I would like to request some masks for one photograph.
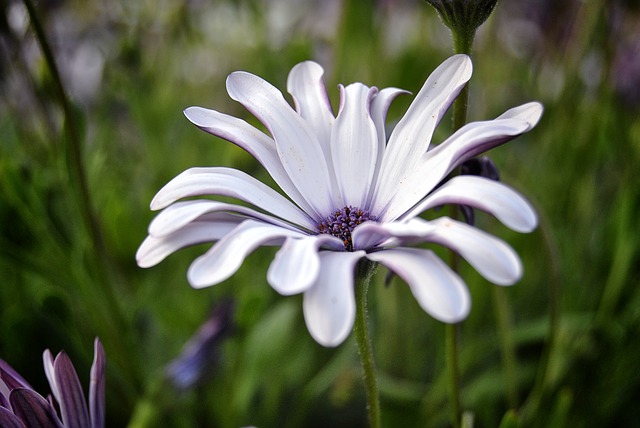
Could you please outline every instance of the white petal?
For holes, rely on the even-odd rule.
[[[390,238],[393,238],[393,234],[390,230],[395,223],[387,223],[385,224],[371,221],[369,222],[365,222],[355,227],[352,233],[353,248],[357,250],[364,250],[369,251],[377,247],[387,243]],[[403,227],[401,223],[396,223]]]
[[[185,116],[200,129],[238,145],[252,155],[257,161],[261,163],[274,180],[293,201],[308,212],[312,212],[311,208],[295,186],[281,164],[273,139],[269,137],[244,121],[240,119],[211,110],[199,107],[188,107],[184,112]]]
[[[451,204],[468,205],[491,213],[504,224],[513,230],[521,232],[531,232],[537,225],[537,217],[534,209],[520,194],[506,185],[483,177],[465,175],[454,177],[431,194],[406,214],[402,216],[402,220],[411,218],[428,209],[442,205]]]
[[[151,235],[146,238],[139,248],[136,254],[136,260],[139,266],[143,268],[152,267],[159,263],[172,253],[182,248],[201,243],[217,241],[233,230],[244,219],[237,216],[235,221],[214,221],[200,222],[196,221],[188,224],[170,234],[158,237]]]
[[[386,250],[368,254],[366,258],[381,263],[394,272],[407,283],[420,306],[428,313],[438,320],[448,323],[455,323],[460,321],[468,315],[471,304],[470,296],[467,288],[462,279],[431,251],[422,249],[404,248]]]
[[[401,245],[424,242],[431,242],[443,245],[457,252],[464,258],[486,279],[498,285],[510,285],[519,280],[522,274],[522,266],[519,258],[512,248],[503,241],[476,228],[446,217],[442,217],[432,221],[427,221],[417,218],[410,219],[405,223],[396,222],[390,223],[378,223],[370,222],[361,224],[359,233],[365,237],[374,236],[378,239],[394,239],[396,245]],[[359,229],[355,228],[354,234]],[[354,241],[357,236],[353,236]]]
[[[342,250],[344,245],[339,239],[326,234],[324,235],[310,236],[302,238],[287,238],[271,264],[267,273],[267,279],[272,288],[282,295],[291,295],[303,292],[313,285],[319,273],[320,265],[319,248],[323,245],[330,245],[333,249]]]
[[[539,102],[530,102],[517,107],[510,109],[501,115],[496,119],[504,119],[517,118],[526,122],[530,125],[530,129],[536,126],[540,119],[542,115],[544,108]]]
[[[222,238],[206,253],[195,260],[191,265],[187,274],[188,281],[195,288],[201,288],[217,284],[225,280],[235,273],[241,265],[247,255],[260,246],[278,243],[288,237],[304,237],[304,234],[280,227],[251,220],[246,220]]]
[[[380,167],[386,148],[386,129],[385,124],[387,113],[392,101],[400,94],[407,94],[410,92],[396,88],[384,88],[377,93],[373,99],[371,105],[371,117],[374,122],[377,131],[378,139],[378,155],[375,169],[374,182]]]
[[[164,209],[151,222],[148,229],[149,234],[157,237],[167,235],[172,233],[189,223],[204,216],[201,220],[209,220],[219,219],[221,213],[228,212],[260,220],[264,222],[295,230],[293,226],[279,219],[243,206],[208,200],[189,200],[187,201],[177,202]],[[214,218],[204,215],[210,213],[217,213]]]
[[[342,252],[324,251],[320,253],[321,265],[320,273],[314,285],[304,293],[303,304],[303,311],[306,324],[311,335],[319,344],[329,347],[335,347],[344,341],[349,335],[352,329],[355,319],[354,270],[356,263],[366,254],[362,252]]]
[[[378,90],[359,83],[354,83],[345,88],[341,88],[343,103],[332,130],[331,141],[331,152],[338,185],[345,206],[364,207],[367,201],[377,161],[378,147],[377,132],[369,111],[370,99]]]
[[[373,209],[374,212],[382,213],[397,190],[396,185],[403,181],[405,176],[413,170],[414,166],[428,149],[435,128],[450,105],[471,76],[472,70],[472,63],[467,55],[454,55],[441,64],[429,77],[405,114],[392,133],[382,163],[377,183]]]
[[[396,219],[411,208],[421,200],[452,170],[458,165],[468,159],[506,142],[530,130],[536,123],[542,113],[542,105],[534,102],[510,110],[495,120],[470,123],[464,126],[442,143],[422,156],[419,163],[396,184],[397,191],[388,205],[388,209],[380,216],[383,221],[390,221]]]
[[[325,157],[319,142],[311,127],[294,111],[284,99],[280,91],[259,77],[245,72],[234,72],[227,78],[227,90],[231,98],[241,103],[265,125],[275,140],[279,157],[284,168],[292,181],[306,200],[314,209],[318,218],[335,208],[331,198],[331,178]]]
[[[518,256],[512,248],[503,241],[476,228],[460,222],[445,218],[441,218],[432,222],[437,226],[429,240],[437,242],[456,251],[476,269],[486,279],[498,285],[510,285],[518,281],[522,275],[522,265]]]
[[[306,120],[313,129],[323,149],[326,158],[330,160],[330,152],[329,147],[330,142],[331,128],[335,119],[323,79],[324,71],[320,65],[312,61],[305,61],[294,66],[289,74],[287,82],[287,90],[293,97],[296,108],[301,117]]]
[[[272,214],[309,229],[315,228],[316,223],[305,213],[280,194],[258,180],[241,171],[232,168],[212,167],[210,168],[192,168],[185,171],[166,184],[156,195],[151,203],[151,209],[155,210],[163,208],[181,198],[204,195],[216,195],[233,197],[247,202]]]

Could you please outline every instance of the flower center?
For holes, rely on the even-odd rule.
[[[353,251],[353,245],[351,233],[356,226],[367,221],[376,221],[377,217],[370,215],[369,211],[350,206],[348,206],[333,212],[322,221],[318,223],[316,229],[319,234],[329,234],[342,240],[346,251]]]

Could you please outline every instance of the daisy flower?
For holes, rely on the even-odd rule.
[[[473,71],[469,56],[455,55],[440,65],[427,80],[400,121],[388,136],[384,121],[393,98],[407,92],[396,88],[379,89],[359,83],[339,87],[341,103],[335,116],[322,78],[323,68],[311,60],[296,65],[289,74],[287,87],[296,108],[292,108],[278,89],[256,75],[237,71],[228,76],[226,88],[231,98],[240,103],[266,127],[268,135],[240,119],[198,106],[185,109],[184,115],[199,128],[245,149],[263,166],[281,189],[282,194],[240,170],[224,167],[190,168],[173,179],[158,192],[151,203],[151,210],[163,209],[149,225],[148,236],[137,251],[137,261],[140,267],[152,267],[180,248],[213,241],[213,246],[191,264],[186,277],[193,287],[200,288],[220,283],[236,272],[247,255],[260,246],[280,246],[266,274],[268,283],[281,295],[303,294],[303,314],[309,333],[323,346],[338,346],[351,332],[355,317],[354,272],[358,260],[365,259],[384,265],[407,283],[420,306],[436,319],[452,324],[466,317],[470,309],[470,295],[462,279],[431,251],[413,244],[437,243],[456,251],[486,279],[498,285],[511,285],[522,276],[522,265],[516,253],[502,241],[474,227],[444,216],[430,221],[417,217],[426,210],[446,204],[462,204],[489,212],[509,228],[523,233],[533,230],[538,222],[534,210],[522,196],[502,183],[475,176],[458,176],[442,183],[444,178],[459,164],[534,128],[542,113],[542,105],[533,102],[512,109],[493,120],[467,124],[434,148],[429,144],[435,128]],[[219,196],[235,198],[250,206],[214,200]],[[180,199],[208,195],[215,199]]]

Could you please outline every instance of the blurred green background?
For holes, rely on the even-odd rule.
[[[225,93],[225,76],[235,70],[247,70],[264,78],[284,91],[288,70],[299,61],[313,59],[324,65],[326,83],[335,106],[338,83],[360,82],[381,87],[394,86],[417,92],[431,71],[453,52],[449,33],[428,3],[416,0],[124,1],[41,0],[36,6],[72,105],[72,118],[80,131],[80,158],[64,127],[64,108],[21,1],[3,0],[0,44],[0,355],[44,394],[48,392],[41,361],[42,350],[67,350],[86,388],[95,335],[102,339],[108,358],[107,401],[108,426],[235,427],[357,427],[366,425],[365,402],[353,337],[336,349],[324,349],[310,338],[303,321],[300,296],[281,297],[266,284],[265,273],[275,249],[260,249],[247,259],[239,272],[223,284],[197,291],[187,285],[186,268],[205,246],[183,250],[152,269],[138,269],[133,256],[154,214],[147,208],[155,192],[175,175],[192,166],[234,166],[266,181],[267,175],[248,153],[198,130],[183,117],[182,109],[195,104],[256,121]],[[469,121],[493,118],[509,108],[536,99],[546,105],[543,119],[532,132],[490,153],[504,181],[524,193],[537,207],[542,225],[531,235],[512,233],[489,216],[478,214],[479,226],[511,243],[524,260],[525,276],[516,286],[498,290],[465,264],[460,268],[473,297],[472,313],[460,328],[462,405],[480,427],[497,427],[508,409],[516,409],[520,426],[547,427],[638,426],[637,405],[640,399],[640,173],[640,11],[635,0],[504,0],[476,35]],[[443,326],[421,310],[402,281],[396,278],[386,287],[382,269],[369,295],[371,325],[380,382],[384,426],[449,426]],[[234,302],[233,331],[218,347],[205,375],[195,387],[179,389],[166,380],[166,368],[218,303],[229,296]],[[513,342],[515,379],[506,377],[502,349],[505,337]],[[405,95],[394,103],[388,119],[397,121],[413,97]],[[434,141],[441,141],[452,131],[448,115],[438,128]],[[83,195],[78,173],[80,166],[86,175],[87,192]],[[497,310],[500,299],[507,302],[501,326]]]

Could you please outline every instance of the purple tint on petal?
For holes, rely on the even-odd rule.
[[[195,167],[184,171],[169,182],[156,194],[151,203],[151,209],[155,210],[165,208],[179,199],[188,197],[205,195],[212,196],[227,196],[244,201],[271,214],[310,229],[315,225],[311,217],[288,199],[267,185],[246,173],[232,168],[220,167]]]
[[[4,407],[0,407],[0,427],[5,428],[26,428],[20,419],[11,412],[8,408]]]
[[[76,372],[71,361],[65,352],[60,352],[57,356],[54,362],[54,375],[60,392],[59,403],[61,413],[65,428],[85,428],[90,426],[88,411],[86,402],[83,390]]]
[[[92,428],[103,428],[105,424],[105,378],[106,356],[103,346],[99,339],[95,337],[94,344],[94,359],[91,367],[89,397],[89,403]]]
[[[29,389],[33,389],[25,379],[18,373],[7,363],[4,360],[0,359],[0,380],[4,381],[9,388],[11,389],[19,387],[24,387]]]
[[[159,237],[149,235],[140,246],[136,254],[136,259],[139,266],[145,268],[153,266],[159,263],[171,254],[180,249],[197,244],[208,242],[216,242],[234,229],[242,218],[238,218],[238,222],[224,221],[195,221],[168,235]]]
[[[24,388],[17,388],[12,391],[10,397],[11,404],[14,414],[20,418],[26,427],[31,428],[64,428],[57,416],[54,407],[41,396],[34,391]]]
[[[43,365],[46,377],[48,381],[53,395],[56,400],[59,400],[60,393],[59,392],[59,387],[55,378],[54,360],[52,354],[48,348],[43,353]]]
[[[4,390],[1,394],[0,392],[0,408],[9,408],[10,406],[8,399],[9,391],[7,390],[6,392],[7,396],[4,395],[5,391]]]
[[[425,153],[413,169],[400,181],[395,182],[396,192],[394,196],[379,214],[382,221],[392,221],[403,215],[434,189],[437,184],[451,171],[458,165],[470,158],[506,142],[532,129],[540,118],[543,110],[543,106],[535,101],[509,110],[494,120],[470,123],[462,127],[442,143]]]

